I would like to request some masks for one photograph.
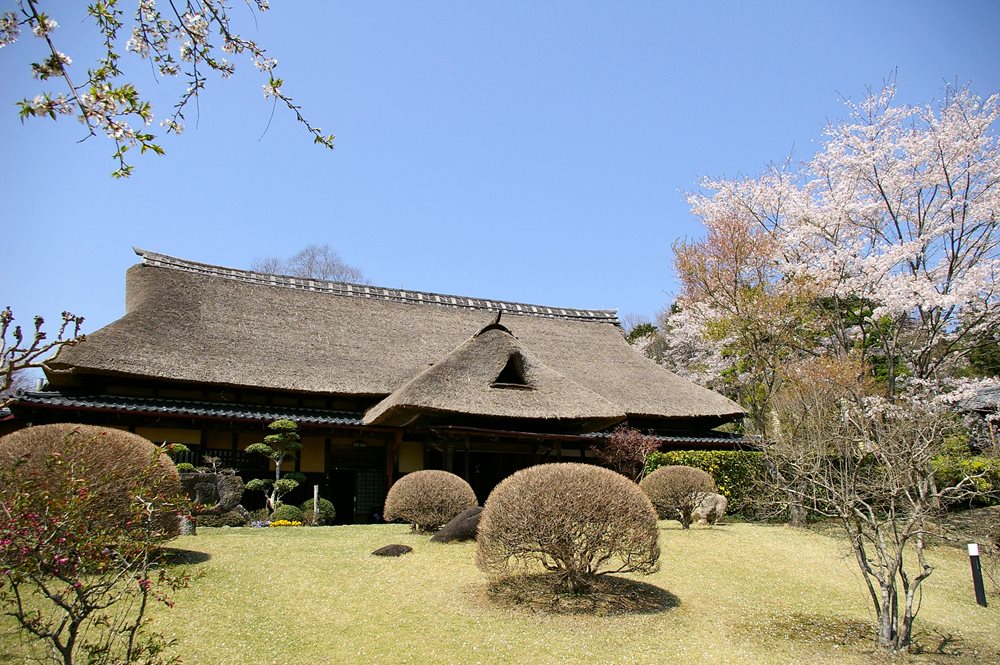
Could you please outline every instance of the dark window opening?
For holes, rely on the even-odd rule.
[[[504,367],[491,386],[493,387],[531,389],[525,377],[524,370],[523,361],[519,354],[511,354]]]

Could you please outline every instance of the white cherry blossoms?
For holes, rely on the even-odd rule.
[[[275,75],[278,62],[254,41],[242,38],[232,25],[226,0],[133,0],[135,9],[129,16],[121,7],[126,1],[93,3],[86,8],[102,50],[96,62],[87,66],[84,81],[74,81],[69,68],[73,60],[55,47],[54,34],[59,24],[42,11],[43,4],[59,5],[51,0],[12,0],[16,10],[0,13],[0,48],[16,44],[24,27],[48,45],[48,56],[30,66],[37,80],[63,79],[66,87],[63,93],[44,92],[18,102],[21,118],[77,115],[91,135],[103,134],[115,142],[119,168],[112,174],[117,177],[129,176],[132,168],[125,156],[132,148],[163,154],[152,133],[144,129],[155,120],[152,107],[132,80],[127,79],[118,63],[125,52],[150,62],[160,76],[186,80],[171,113],[158,123],[167,133],[181,134],[186,106],[204,91],[211,72],[226,80],[235,74],[237,66],[223,55],[247,55],[264,79],[264,96],[282,102],[319,144],[332,149],[334,136],[323,134],[303,116],[300,108],[282,88],[284,81]],[[261,13],[269,10],[269,0],[247,0],[248,7]]]

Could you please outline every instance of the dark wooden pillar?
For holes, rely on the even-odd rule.
[[[386,489],[391,488],[394,482],[395,460],[401,445],[403,434],[403,430],[399,429],[394,432],[393,439],[386,447]]]
[[[465,458],[464,471],[464,478],[468,483],[470,479],[470,443],[469,438],[467,435],[464,439],[465,447],[465,453],[464,460]]]

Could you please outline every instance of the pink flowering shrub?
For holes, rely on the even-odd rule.
[[[157,601],[172,607],[171,592],[186,585],[188,578],[162,566],[162,543],[173,535],[161,529],[161,516],[176,509],[174,492],[162,488],[162,467],[154,457],[135,469],[126,492],[132,499],[118,504],[115,515],[101,518],[106,498],[101,490],[110,480],[97,474],[101,464],[91,464],[87,451],[94,443],[67,437],[61,450],[34,457],[31,464],[7,457],[0,461],[0,602],[27,636],[34,638],[38,656],[46,655],[65,665],[76,662],[162,663],[167,640],[146,630],[142,620],[149,605]],[[0,449],[7,445],[6,437],[0,441]]]

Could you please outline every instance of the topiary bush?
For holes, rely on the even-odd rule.
[[[649,500],[635,484],[620,474],[597,466],[575,463],[557,463],[529,467],[506,478],[490,494],[480,518],[476,552],[477,565],[495,578],[509,577],[537,566],[560,573],[563,588],[575,593],[585,591],[597,576],[612,572],[635,572],[647,574],[657,570],[659,555],[657,515]]]
[[[640,486],[649,498],[661,519],[678,519],[684,529],[689,528],[692,520],[692,512],[706,495],[716,491],[716,486],[711,476],[703,470],[681,465],[660,467],[641,481]]]
[[[457,475],[445,471],[435,470],[424,470],[411,473],[401,478],[392,486],[387,495],[384,508],[384,518],[387,522],[402,521],[410,523],[414,530],[427,532],[436,530],[460,513],[467,509],[478,505],[476,496],[470,485]]]
[[[769,503],[761,494],[761,489],[770,485],[769,478],[763,459],[763,454],[756,451],[719,451],[689,450],[680,451],[654,452],[647,459],[644,473],[649,474],[662,466],[682,465],[701,469],[710,474],[716,484],[718,493],[726,497],[730,513],[738,513],[750,517],[757,515],[761,504]]]
[[[334,505],[328,500],[324,498],[319,498],[319,521],[314,525],[332,525],[336,517],[336,513]],[[307,518],[314,514],[314,503],[313,499],[309,499],[301,505],[301,510]]]
[[[304,522],[304,518],[303,511],[299,508],[290,504],[279,504],[275,510],[271,513],[269,518],[272,523],[281,520],[285,520],[289,522]]]
[[[188,574],[165,564],[164,543],[178,532],[179,484],[175,465],[151,443],[129,432],[99,427],[63,424],[28,428],[0,439],[0,586],[0,601],[6,620],[13,619],[22,632],[23,662],[96,663],[140,663],[165,662],[162,651],[169,643],[159,634],[147,632],[146,610],[159,601],[171,606],[170,593],[187,585]]]
[[[163,497],[153,509],[156,526],[162,538],[171,538],[179,534],[179,514],[184,504],[178,472],[172,460],[149,441],[140,436],[123,430],[89,425],[59,423],[25,428],[0,438],[0,467],[9,473],[8,481],[16,487],[21,483],[30,483],[34,494],[41,496],[56,483],[65,481],[63,476],[49,473],[50,457],[73,465],[74,472],[86,485],[89,495],[88,505],[93,512],[93,520],[129,528],[134,527],[136,494]]]

